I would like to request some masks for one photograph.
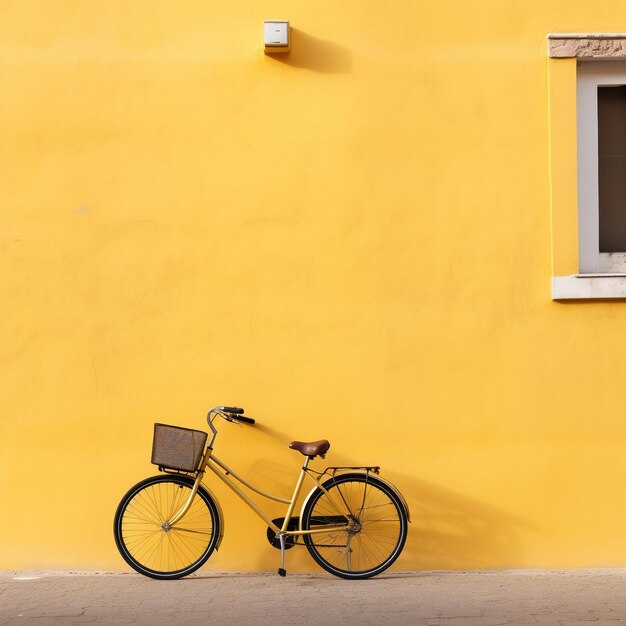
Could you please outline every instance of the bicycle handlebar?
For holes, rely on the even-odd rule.
[[[221,406],[217,408],[222,412],[227,414],[229,419],[249,424],[255,424],[255,420],[253,418],[245,417],[243,416],[244,410],[243,408]]]
[[[242,422],[249,424],[255,424],[255,419],[247,417],[245,417],[241,415],[234,415],[233,418],[234,420]]]
[[[212,421],[210,418],[212,413],[213,414],[219,415],[228,421],[235,421],[253,425],[257,422],[252,418],[243,416],[244,408],[221,406],[216,406],[210,410],[207,416],[207,421],[211,426],[213,431]]]
[[[219,406],[216,409],[229,413],[237,415],[241,415],[245,413],[244,409],[235,407]]]
[[[219,415],[226,420],[232,422],[241,422],[249,424],[255,424],[255,420],[252,418],[243,416],[244,409],[236,407],[216,406],[209,410],[207,417],[207,422],[213,434],[213,437],[208,445],[212,448],[214,444],[217,434],[217,430],[213,423],[217,415]]]

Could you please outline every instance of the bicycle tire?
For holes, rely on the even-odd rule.
[[[302,516],[302,530],[320,530],[325,524],[338,524],[350,519],[351,530],[330,530],[326,532],[304,535],[304,542],[313,559],[324,569],[335,576],[348,579],[364,579],[380,574],[394,563],[404,547],[408,530],[408,520],[404,505],[391,487],[371,475],[353,473],[336,476],[326,481],[312,493],[305,506]]]
[[[220,519],[217,507],[211,496],[200,486],[189,511],[174,527],[166,530],[163,526],[180,508],[190,493],[194,482],[192,478],[180,475],[160,475],[148,478],[136,484],[125,494],[117,508],[114,519],[114,536],[117,548],[124,559],[134,570],[148,577],[158,579],[177,579],[194,572],[208,560],[216,546],[220,533]]]

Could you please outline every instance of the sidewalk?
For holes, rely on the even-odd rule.
[[[314,575],[292,574],[283,579],[274,574],[224,574],[208,572],[176,581],[154,581],[135,574],[23,572],[0,572],[0,624],[14,625],[117,624],[159,625],[216,624],[251,625],[273,624],[419,624],[435,626],[518,624],[626,624],[626,569],[540,571],[534,570],[501,571],[392,573],[365,581],[346,581],[324,574]]]

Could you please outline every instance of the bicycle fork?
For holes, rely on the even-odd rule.
[[[165,521],[162,526],[165,531],[169,530],[186,515],[191,506],[196,495],[203,477],[206,466],[211,455],[212,449],[207,448],[194,482],[191,493],[182,507],[171,519]]]

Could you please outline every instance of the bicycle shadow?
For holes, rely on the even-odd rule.
[[[391,467],[382,467],[381,476],[390,481],[399,489],[405,498],[411,514],[411,522],[405,547],[395,566],[394,570],[475,569],[501,567],[509,567],[520,561],[521,546],[519,536],[520,531],[534,528],[529,522],[498,508],[403,472],[394,471]],[[281,491],[290,491],[295,474],[294,465],[268,459],[255,461],[251,466],[256,479],[277,482],[276,477],[284,477]],[[317,460],[311,467],[321,470],[327,466],[359,466],[358,460],[336,449],[330,451],[326,460]],[[290,551],[289,556],[292,570],[310,571],[310,559],[303,550],[296,558],[295,551]],[[285,432],[266,426],[257,426],[258,430],[280,444],[287,444],[292,439]],[[260,567],[267,566],[265,554],[259,563]],[[299,501],[309,492],[305,489]],[[300,511],[297,505],[296,514]]]

